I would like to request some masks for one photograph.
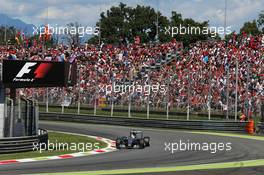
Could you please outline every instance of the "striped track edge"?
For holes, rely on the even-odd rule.
[[[116,151],[115,145],[115,141],[106,138],[95,136],[86,135],[73,133],[63,132],[59,132],[57,131],[55,132],[62,133],[76,135],[89,137],[94,139],[100,141],[107,143],[107,147],[102,149],[98,149],[86,152],[80,152],[68,154],[61,155],[55,156],[40,157],[32,158],[17,159],[9,160],[2,160],[0,161],[0,165],[10,164],[15,163],[34,162],[39,161],[50,160],[65,159],[79,157],[90,155],[101,154]]]

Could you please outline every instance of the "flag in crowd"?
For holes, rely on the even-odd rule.
[[[24,34],[19,31],[18,31],[16,35],[15,40],[16,40],[18,45],[23,44],[23,42],[24,36],[23,38]]]

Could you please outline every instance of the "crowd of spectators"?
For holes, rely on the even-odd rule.
[[[59,61],[67,61],[71,63],[77,62],[79,73],[78,84],[72,87],[58,88],[47,88],[29,89],[20,90],[21,95],[33,96],[41,101],[45,101],[46,93],[48,92],[50,103],[59,104],[63,101],[68,100],[70,104],[76,104],[79,98],[82,105],[93,105],[96,98],[97,104],[100,98],[106,98],[106,104],[114,103],[115,105],[126,106],[130,103],[137,108],[146,107],[148,100],[151,107],[158,109],[164,108],[168,104],[170,109],[179,108],[187,108],[189,104],[192,110],[207,110],[209,106],[215,110],[219,110],[223,111],[227,110],[227,100],[229,110],[234,110],[236,87],[236,62],[238,66],[238,86],[237,90],[238,98],[238,109],[242,112],[246,109],[252,113],[260,110],[260,104],[264,94],[264,36],[244,36],[233,36],[227,41],[202,41],[191,44],[188,48],[183,48],[181,43],[174,41],[166,43],[156,44],[135,44],[125,45],[121,44],[117,46],[103,44],[99,47],[92,45],[85,45],[77,47],[73,47],[59,46],[45,50],[40,46],[25,47],[19,46],[0,46],[0,59],[38,60]],[[114,93],[100,87],[105,87],[113,84],[113,83],[121,85],[158,85],[165,85],[167,93],[161,92],[130,91]]]

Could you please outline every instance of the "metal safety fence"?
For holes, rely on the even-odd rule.
[[[142,127],[163,128],[176,129],[199,130],[225,131],[242,132],[246,132],[245,128],[248,122],[214,121],[207,121],[195,120],[191,121],[181,120],[169,120],[147,119],[132,118],[114,117],[101,116],[85,115],[64,114],[44,113],[40,113],[40,119],[43,120],[56,121],[75,122],[86,123],[97,124],[120,125],[125,126]]]
[[[20,98],[16,100],[10,99],[11,98],[6,98],[4,118],[4,137],[17,137],[28,136],[37,135],[38,127],[38,104],[35,100]]]

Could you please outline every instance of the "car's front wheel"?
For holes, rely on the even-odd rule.
[[[120,147],[121,143],[121,140],[120,139],[116,139],[116,147],[117,149],[121,149],[121,145]]]

